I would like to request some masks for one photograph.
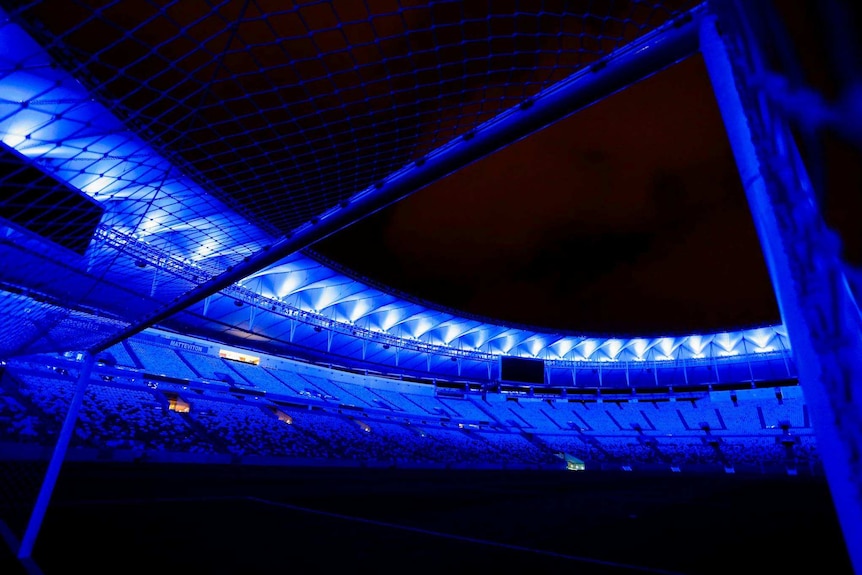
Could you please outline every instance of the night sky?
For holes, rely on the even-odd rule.
[[[425,188],[393,206],[315,245],[314,249],[374,279],[444,306],[503,320],[583,333],[652,335],[679,334],[780,323],[780,317],[753,224],[702,59],[698,54]]]
[[[580,16],[556,3],[507,2],[373,3],[316,3],[296,9],[255,2],[220,7],[181,2],[162,12],[149,3],[121,3],[97,10],[80,6],[67,14],[60,0],[44,1],[24,10],[21,18],[34,20],[86,58],[81,64],[93,78],[93,90],[119,109],[136,110],[135,124],[246,213],[250,221],[264,222],[277,238],[511,105],[590,63],[674,12],[693,6],[693,0],[668,0],[661,11],[647,9],[650,3],[595,2]],[[312,246],[317,251],[381,283],[447,307],[503,321],[581,333],[616,335],[668,335],[776,324],[780,319],[761,251],[702,59],[696,55],[416,192],[408,198]],[[175,42],[179,29],[189,38]],[[239,22],[229,32],[224,22]]]

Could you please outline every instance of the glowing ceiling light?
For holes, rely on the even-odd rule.
[[[387,312],[381,325],[385,332],[390,329],[397,323],[400,318],[400,314],[398,310],[393,309]]]
[[[326,309],[336,301],[339,295],[339,292],[337,288],[332,286],[327,286],[321,289],[314,305],[318,309]]]
[[[645,339],[635,339],[632,343],[632,349],[635,355],[635,359],[641,361],[644,359],[644,355],[646,351],[648,343]]]
[[[215,250],[214,246],[212,241],[207,241],[197,248],[196,252],[191,256],[192,261],[199,261],[213,254]]]
[[[0,139],[3,143],[9,147],[17,150],[17,149],[22,143],[26,141],[26,134],[16,133],[7,132],[7,133],[0,134]]]
[[[607,353],[610,358],[616,360],[617,357],[622,349],[622,341],[617,339],[612,339],[607,342],[606,347]]]
[[[353,308],[348,317],[351,322],[355,322],[362,318],[370,308],[368,301],[364,299],[360,300],[357,300]]]
[[[671,356],[674,346],[674,339],[665,337],[659,340],[658,346],[661,350],[665,356]]]
[[[155,232],[157,228],[161,227],[158,219],[154,217],[145,217],[137,227],[136,232],[138,236],[145,236]]]
[[[731,339],[729,334],[725,333],[717,336],[714,341],[727,352],[731,351],[735,345],[735,341]]]
[[[412,334],[414,338],[419,338],[433,328],[433,323],[427,318],[423,317],[418,321],[416,323]]]
[[[282,281],[277,290],[278,298],[284,298],[294,294],[302,286],[302,279],[300,274],[295,272],[282,274]]]
[[[693,352],[693,357],[698,355],[702,356],[703,351],[706,345],[706,343],[702,337],[698,335],[693,335],[688,338],[688,346]]]
[[[759,348],[766,348],[773,334],[764,329],[760,329],[750,336],[750,340]]]
[[[566,356],[575,346],[575,340],[567,338],[557,342],[554,346],[559,357],[562,358]]]
[[[458,326],[454,325],[450,325],[446,328],[446,332],[443,338],[444,344],[448,345],[460,334],[460,330]]]
[[[503,352],[508,354],[513,348],[515,344],[515,339],[510,335],[505,337],[505,342],[502,346]]]
[[[64,150],[62,146],[58,146],[52,142],[48,143],[34,142],[31,140],[29,145],[23,145],[17,144],[13,145],[3,137],[0,137],[0,141],[2,141],[11,147],[15,148],[20,153],[28,158],[59,159],[69,158],[75,154]]]
[[[89,195],[96,195],[106,190],[110,186],[118,182],[115,178],[100,176],[94,176],[90,182],[79,189]]]
[[[31,143],[32,134],[48,123],[50,123],[50,116],[28,108],[23,108],[0,123],[0,141],[25,156],[32,157],[32,152],[28,150]],[[8,92],[14,89],[14,82],[0,81],[0,86],[4,93],[4,100],[8,101],[15,97]],[[20,101],[27,101],[29,97],[23,98],[14,98]]]
[[[541,350],[543,346],[541,341],[536,337],[531,343],[530,348],[530,352],[535,358]]]
[[[590,358],[597,348],[597,344],[596,340],[592,339],[588,339],[583,342],[581,347],[581,351],[585,359]]]

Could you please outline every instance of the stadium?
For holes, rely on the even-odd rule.
[[[0,558],[4,574],[114,573],[131,569],[183,573],[528,571],[535,572],[706,574],[733,571],[862,573],[862,413],[856,393],[862,372],[860,185],[862,52],[858,9],[839,2],[472,0],[370,0],[298,1],[2,0],[0,8]]]

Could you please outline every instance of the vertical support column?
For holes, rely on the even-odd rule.
[[[158,266],[153,266],[153,274],[151,286],[150,297],[155,297],[156,291],[158,284],[158,274],[159,270]]]
[[[87,353],[84,357],[84,362],[78,379],[77,386],[62,427],[32,512],[23,538],[17,554],[20,559],[26,559],[30,557],[46,511],[76,423],[78,412],[82,403],[94,362],[94,354]]]
[[[794,355],[800,383],[809,409],[824,467],[849,556],[856,573],[862,574],[862,471],[862,407],[858,392],[862,377],[862,326],[858,307],[849,291],[842,267],[836,238],[823,222],[793,141],[788,137],[780,118],[774,118],[763,95],[739,90],[728,48],[718,30],[715,16],[708,16],[701,23],[701,49],[733,151]],[[742,57],[743,48],[751,52],[743,56],[753,62],[758,56],[753,46],[734,46]],[[747,62],[733,61],[741,67]]]
[[[790,352],[786,349],[782,347],[782,356],[784,363],[788,379],[793,376],[790,366],[790,356],[789,358]]]

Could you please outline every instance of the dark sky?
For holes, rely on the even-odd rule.
[[[698,54],[415,193],[407,199],[315,245],[314,249],[376,280],[446,306],[508,321],[573,331],[639,335],[683,333],[777,323],[780,319],[761,251],[702,59]]]

